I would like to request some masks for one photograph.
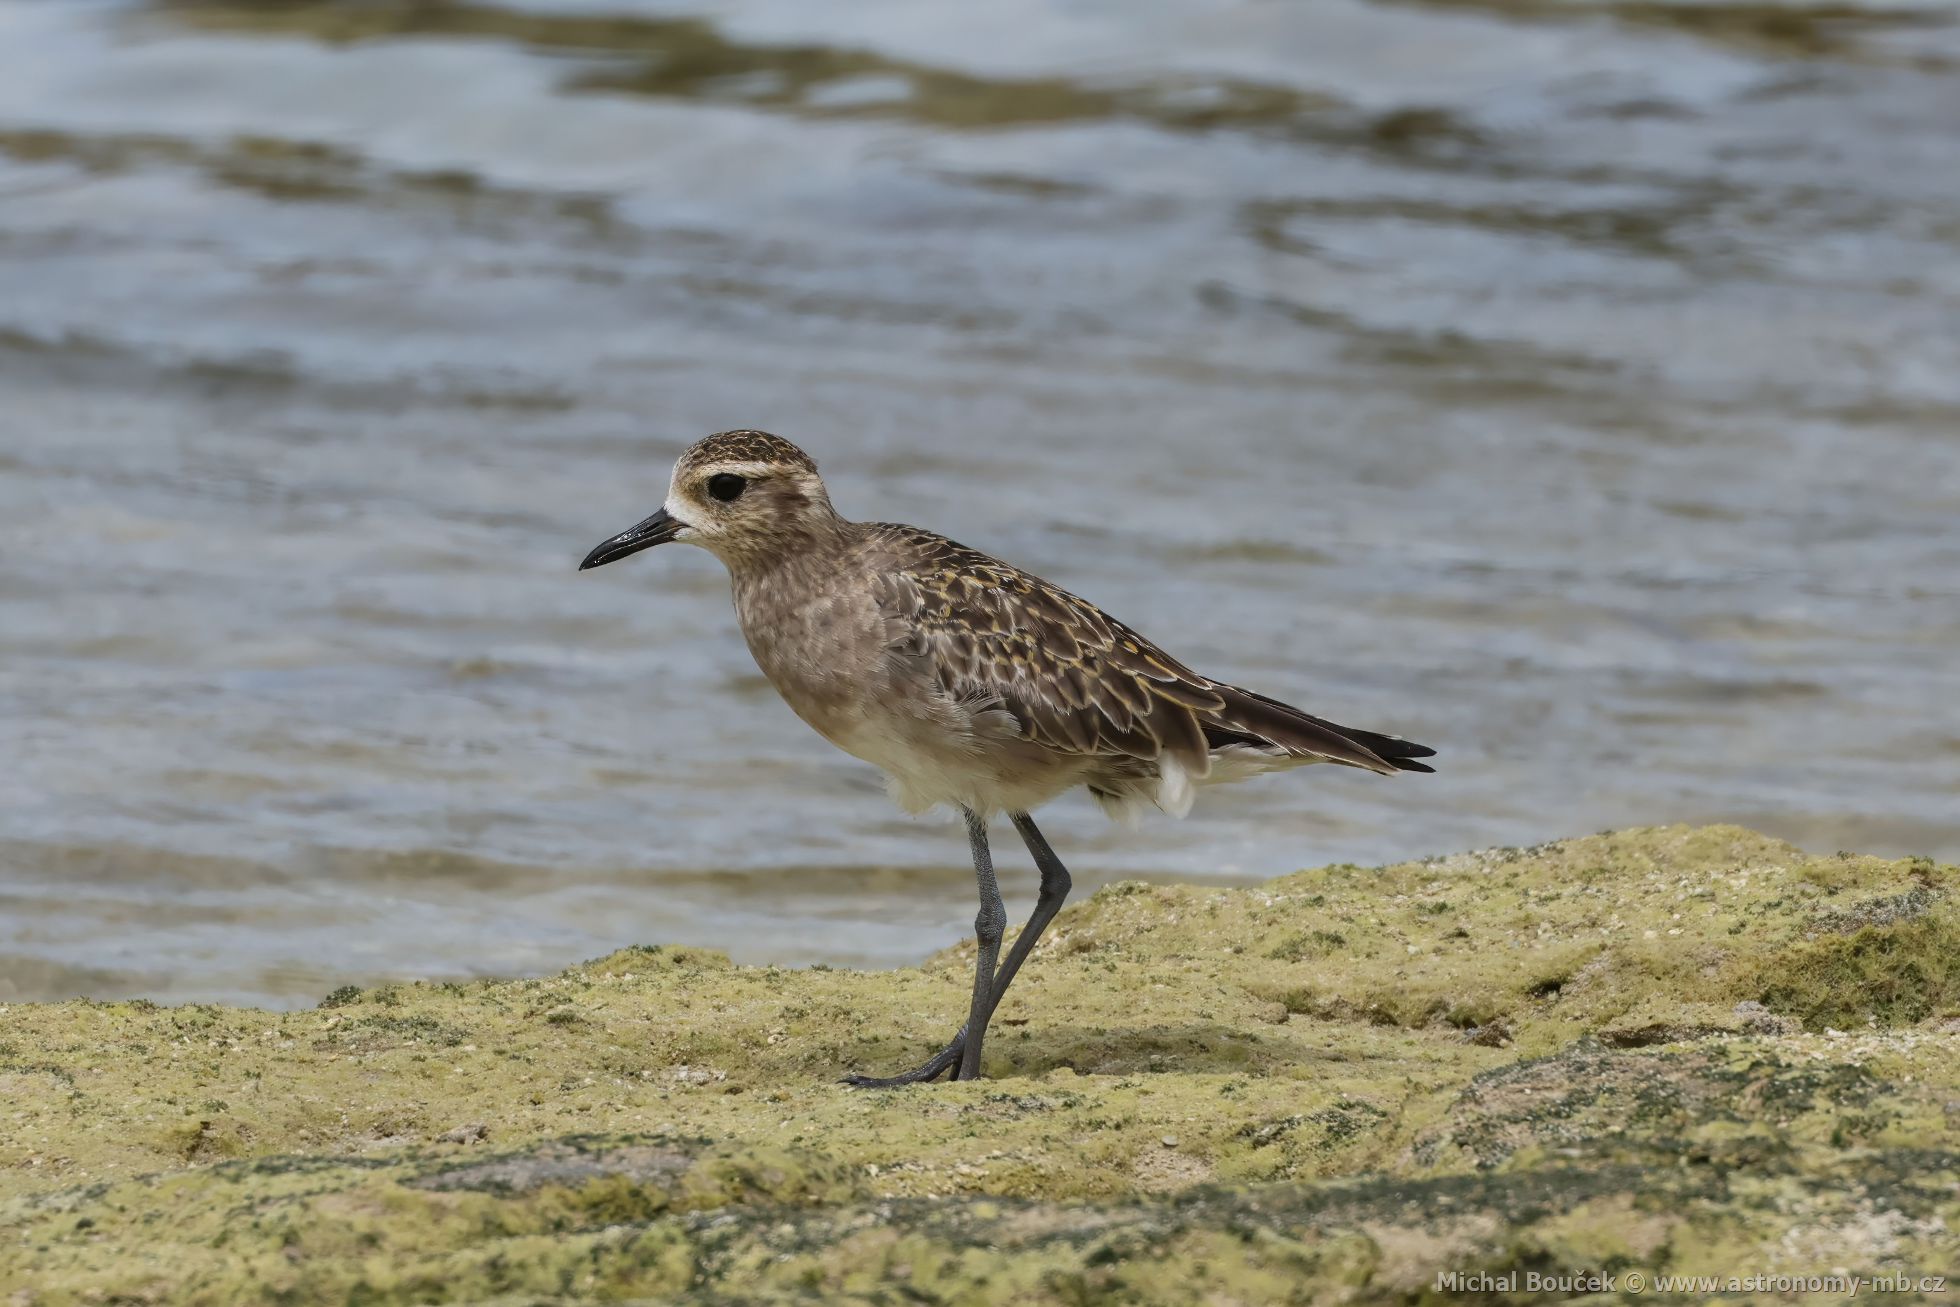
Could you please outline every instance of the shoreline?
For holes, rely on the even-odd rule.
[[[1665,827],[1377,868],[1325,866],[1240,890],[1119,881],[1062,913],[1001,1008],[981,1082],[866,1094],[836,1084],[841,1072],[906,1066],[951,1033],[961,1009],[971,942],[896,972],[736,966],[706,949],[632,948],[539,979],[378,986],[296,1011],[81,1001],[0,1006],[0,1229],[0,1279],[23,1307],[84,1301],[549,1301],[606,1296],[861,1300],[1054,1301],[1414,1301],[1449,1274],[1521,1277],[1489,1300],[1535,1300],[1522,1275],[1937,1273],[1960,1217],[1960,870],[1923,860],[1814,855],[1735,827]]]

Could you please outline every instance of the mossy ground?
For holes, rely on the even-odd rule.
[[[1811,855],[1736,828],[1665,828],[1383,868],[1330,866],[1243,891],[1117,884],[1059,918],[996,1018],[985,1082],[866,1094],[839,1086],[839,1072],[909,1066],[949,1035],[965,1000],[968,948],[895,974],[739,967],[700,949],[631,948],[548,979],[343,992],[306,1013],[82,1002],[0,1008],[0,1284],[20,1306],[76,1302],[367,1303],[605,1298],[983,1303],[1423,1301],[1441,1273],[1953,1274],[1960,1233],[1960,872],[1921,861]]]

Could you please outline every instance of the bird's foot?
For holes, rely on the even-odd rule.
[[[959,1079],[959,1065],[965,1048],[965,1032],[963,1028],[946,1047],[915,1069],[890,1077],[876,1077],[854,1074],[843,1077],[843,1083],[853,1088],[880,1089],[930,1082],[951,1071],[951,1079]]]

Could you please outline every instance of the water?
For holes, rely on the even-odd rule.
[[[1045,823],[1085,887],[1121,875],[1242,882],[1329,860],[1385,860],[1638,823],[1735,819],[1818,847],[1960,855],[1960,26],[1944,6],[1457,0],[1447,3],[729,4],[95,3],[3,0],[0,37],[0,1000],[92,994],[306,1003],[345,980],[541,971],[630,942],[689,942],[760,960],[896,965],[958,938],[973,912],[958,827],[898,815],[872,775],[804,730],[758,678],[737,638],[718,564],[679,548],[581,577],[577,560],[657,504],[673,454],[705,431],[750,424],[791,435],[821,459],[844,512],[927,523],[1082,591],[1207,671],[1441,749],[1439,775],[1393,782],[1326,769],[1212,793],[1192,819],[1124,833],[1071,797]],[[1033,877],[1012,855],[1007,887],[1024,907]]]

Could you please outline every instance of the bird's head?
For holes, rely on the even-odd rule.
[[[746,429],[718,432],[695,443],[676,462],[664,506],[634,527],[599,544],[583,561],[580,570],[595,568],[668,541],[696,544],[711,551],[732,567],[802,546],[838,522],[813,459],[790,442],[767,432]]]

